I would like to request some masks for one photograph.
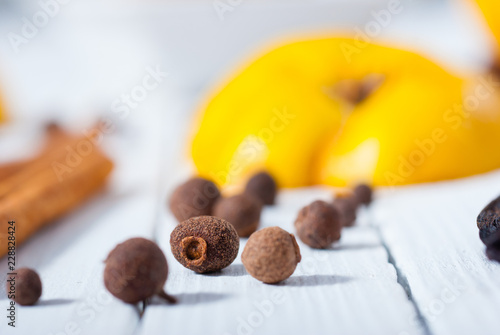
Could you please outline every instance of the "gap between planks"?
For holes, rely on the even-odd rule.
[[[398,285],[399,284],[406,293],[409,301],[410,301],[414,308],[417,316],[417,321],[419,324],[421,329],[425,335],[433,335],[426,320],[422,313],[420,308],[414,298],[412,292],[411,287],[404,273],[398,266],[395,260],[391,250],[384,237],[380,230],[381,229],[372,223],[374,222],[370,220],[370,225],[376,232],[388,256],[388,261],[394,268],[396,272]]]

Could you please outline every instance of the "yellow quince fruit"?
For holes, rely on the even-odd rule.
[[[378,185],[396,185],[456,178],[487,171],[500,167],[500,152],[494,144],[500,142],[500,116],[495,111],[496,102],[495,80],[474,82],[453,75],[420,55],[395,48],[381,46],[347,38],[322,38],[293,42],[274,49],[253,61],[207,99],[200,110],[191,149],[192,157],[199,174],[212,179],[222,185],[241,184],[249,174],[261,169],[266,169],[275,176],[281,187],[293,187],[317,184],[344,186],[362,181]]]
[[[500,1],[496,0],[475,0],[485,19],[497,43],[497,46],[500,46]]]
[[[2,101],[0,99],[0,123],[2,123],[5,119],[5,115],[4,113]]]

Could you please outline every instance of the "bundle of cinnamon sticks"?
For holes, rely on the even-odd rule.
[[[66,214],[80,205],[103,188],[109,175],[113,168],[113,163],[90,138],[83,136],[76,136],[63,131],[59,126],[52,124],[46,128],[46,143],[41,153],[32,159],[0,165],[0,258],[7,253],[9,221],[15,221],[15,241],[16,247],[27,239],[39,229]],[[98,131],[97,127],[92,131]]]

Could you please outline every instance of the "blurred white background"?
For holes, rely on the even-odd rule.
[[[321,34],[354,34],[375,18],[376,13],[387,8],[389,0],[256,1],[252,0],[160,1],[28,0],[0,0],[0,87],[10,115],[14,119],[45,118],[54,110],[80,114],[101,113],[109,107],[115,97],[127,91],[142,78],[148,66],[158,66],[169,74],[167,83],[161,87],[165,94],[183,95],[196,101],[207,89],[261,49],[279,40]],[[488,36],[476,13],[461,1],[401,0],[401,13],[395,14],[374,38],[382,43],[397,43],[430,56],[445,66],[465,72],[488,62]],[[12,41],[14,34],[21,37],[27,21],[32,22],[46,5],[54,14],[15,50]]]

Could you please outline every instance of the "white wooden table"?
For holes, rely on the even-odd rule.
[[[159,64],[172,75],[124,120],[117,122],[117,131],[106,138],[105,148],[118,164],[108,190],[72,214],[44,229],[17,250],[18,265],[33,267],[40,273],[44,287],[40,304],[30,307],[18,307],[17,329],[7,328],[7,319],[0,313],[0,334],[221,334],[343,334],[424,335],[499,334],[500,265],[486,260],[475,224],[475,218],[484,205],[500,193],[500,172],[450,182],[377,190],[376,199],[370,208],[361,212],[356,226],[343,231],[342,240],[331,250],[313,250],[299,242],[303,258],[293,276],[279,285],[265,285],[248,276],[238,257],[231,266],[216,274],[198,275],[180,266],[170,253],[169,236],[176,222],[166,208],[166,198],[173,188],[190,174],[183,145],[193,107],[199,95],[195,91],[203,81],[193,72],[180,71],[177,67],[183,54],[176,54],[163,62],[159,56],[118,39],[103,51],[90,54],[91,58],[109,57],[105,66],[91,75],[102,75],[103,107],[142,79],[145,67]],[[65,39],[51,39],[51,30],[29,45],[31,52],[17,56],[11,55],[4,44],[0,51],[4,61],[13,66],[1,70],[13,78],[9,101],[22,116],[20,121],[0,129],[0,160],[22,155],[37,142],[36,122],[26,122],[28,118],[42,119],[39,106],[50,107],[50,86],[61,88],[62,72],[72,69],[79,85],[86,78],[88,67],[79,68],[67,59],[37,67],[36,59],[47,52],[50,56],[64,49]],[[164,305],[159,300],[148,306],[141,318],[139,308],[124,304],[108,294],[103,285],[103,261],[114,245],[134,236],[142,236],[155,240],[167,255],[170,269],[166,290],[180,299],[178,305]],[[277,206],[264,209],[262,226],[278,225],[293,233],[293,220],[301,207],[316,199],[330,199],[330,191],[324,187],[281,191]],[[92,93],[71,85],[67,93],[78,91],[58,107],[69,108],[73,113],[54,115],[77,131],[82,131],[81,119],[88,120],[102,111],[91,112],[83,118],[77,106]],[[161,30],[132,22],[125,32],[131,37],[140,28],[152,34],[151,48],[160,54],[164,51],[158,41]],[[94,46],[100,29],[88,27],[89,32],[79,35],[78,42]],[[59,68],[54,80],[22,82],[33,72],[40,78]],[[0,259],[0,285],[4,285],[7,261]],[[0,292],[0,311],[6,312],[8,301],[2,288]],[[211,81],[210,66],[220,67],[213,56],[213,62],[206,66],[204,80]],[[30,99],[23,99],[30,91],[44,83],[48,85]],[[407,21],[396,21],[391,31],[402,32]],[[472,53],[455,60],[459,63],[479,55]],[[53,41],[54,51],[41,48],[48,41]],[[145,43],[141,34],[137,34],[135,42]],[[72,27],[84,27],[76,19]],[[240,254],[246,243],[241,239]],[[167,40],[175,46],[175,37]]]
[[[458,181],[378,191],[372,207],[362,212],[356,226],[344,230],[341,241],[331,250],[313,250],[300,243],[303,259],[292,277],[280,285],[265,285],[248,276],[239,258],[229,267],[217,274],[199,275],[184,268],[173,259],[169,245],[169,236],[176,220],[165,210],[166,194],[188,174],[176,168],[184,153],[176,147],[162,145],[176,133],[179,123],[167,122],[159,112],[147,118],[137,118],[122,130],[124,134],[133,134],[132,139],[122,134],[111,135],[108,151],[121,152],[126,147],[125,155],[115,157],[119,165],[109,190],[74,213],[45,229],[18,250],[18,265],[33,267],[39,271],[44,285],[44,291],[40,304],[33,307],[18,307],[17,329],[10,329],[4,320],[0,325],[1,334],[71,334],[75,328],[82,334],[152,334],[161,332],[191,334],[297,334],[322,332],[336,334],[496,334],[500,323],[497,312],[500,301],[500,265],[487,260],[475,226],[475,217],[484,205],[499,193],[500,172]],[[164,305],[158,301],[148,307],[141,319],[138,308],[124,304],[109,295],[102,284],[103,261],[110,250],[118,243],[132,236],[142,236],[156,240],[167,255],[171,272],[165,289],[180,299],[179,305]],[[330,190],[321,188],[282,191],[277,206],[264,209],[262,226],[278,225],[293,233],[293,222],[299,209],[315,199],[330,199]],[[171,103],[170,107],[180,112],[189,105]],[[7,262],[2,258],[0,266],[3,281]],[[8,302],[2,290],[0,304],[6,308]],[[243,238],[240,253],[245,243]]]

